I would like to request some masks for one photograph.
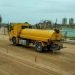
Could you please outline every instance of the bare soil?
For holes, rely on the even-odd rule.
[[[35,48],[33,47],[32,46],[27,48],[23,46],[13,46],[11,42],[9,40],[9,36],[7,35],[3,35],[3,31],[1,29],[0,31],[0,75],[75,75],[75,44],[64,44],[64,48],[58,52],[59,53],[54,54],[49,51],[49,52],[40,53],[36,52]]]

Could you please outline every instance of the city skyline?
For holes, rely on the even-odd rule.
[[[74,10],[75,5],[75,1],[73,0],[65,0],[67,1],[63,0],[40,0],[42,1],[38,0],[18,0],[20,1],[16,0],[12,0],[10,1],[6,0],[2,0],[0,3],[0,15],[2,16],[3,20],[3,22],[7,22],[5,23],[12,22],[26,22],[26,21],[33,24],[37,23],[41,20],[50,20],[54,22],[56,21],[56,17],[58,19],[58,23],[62,23],[62,18],[66,18],[70,19],[68,18],[73,18],[75,19],[74,13],[75,15],[75,8]]]

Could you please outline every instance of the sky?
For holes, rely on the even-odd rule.
[[[39,22],[43,20],[52,20],[54,23],[56,20],[57,17],[58,23],[60,23],[62,22],[62,18],[66,18],[65,17],[69,19],[70,17],[71,19],[71,17],[75,19],[75,0],[0,0],[0,15],[2,16],[3,20],[3,22],[7,23],[14,22],[28,22],[32,24],[38,23]]]

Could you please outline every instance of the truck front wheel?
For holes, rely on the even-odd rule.
[[[12,39],[13,45],[17,45],[16,40],[16,38],[14,36]]]
[[[38,42],[36,42],[35,45],[35,47],[38,52],[42,52],[43,50],[42,43]]]

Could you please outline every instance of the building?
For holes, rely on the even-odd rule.
[[[69,25],[73,25],[74,24],[74,20],[75,19],[71,18],[69,20]]]
[[[62,24],[65,25],[67,25],[67,18],[63,18],[62,20]]]

